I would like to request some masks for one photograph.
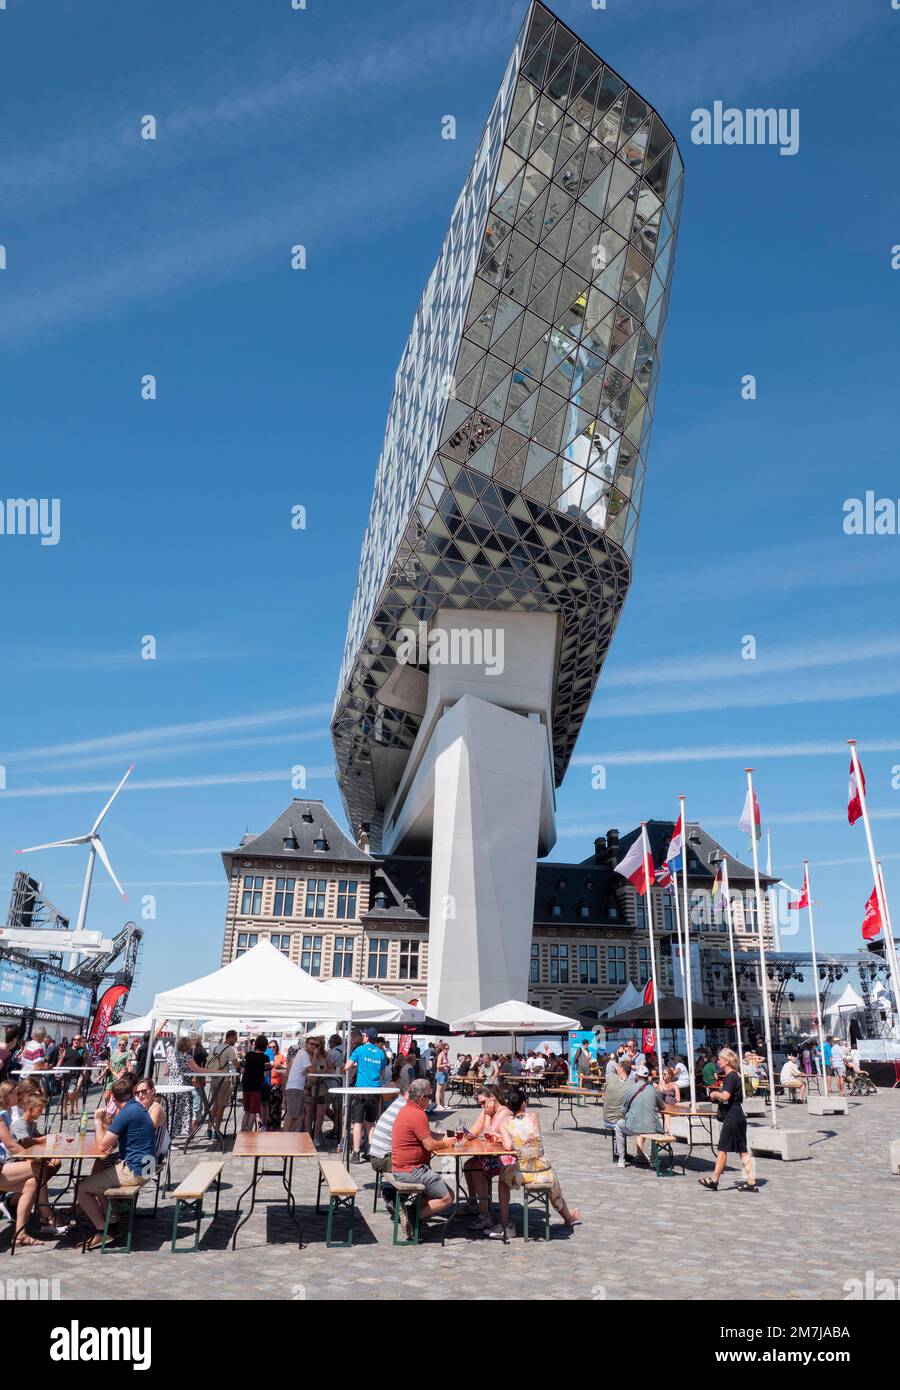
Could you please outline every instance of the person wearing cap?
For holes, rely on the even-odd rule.
[[[376,1042],[378,1036],[376,1028],[366,1030],[365,1040],[353,1049],[343,1070],[352,1075],[352,1086],[360,1089],[381,1087],[382,1075],[386,1060],[385,1055]],[[363,1162],[362,1149],[363,1131],[368,1145],[368,1138],[375,1122],[377,1113],[376,1098],[370,1095],[362,1095],[351,1099],[350,1114],[353,1146],[351,1163]]]

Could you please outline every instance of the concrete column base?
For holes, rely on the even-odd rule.
[[[892,1174],[900,1175],[900,1139],[890,1141],[890,1166]]]
[[[753,1157],[761,1155],[779,1157],[785,1162],[811,1158],[809,1133],[805,1130],[753,1126],[748,1131],[748,1140]]]
[[[807,1109],[809,1114],[820,1116],[827,1115],[844,1114],[848,1112],[847,1098],[836,1095],[810,1095],[807,1101]]]
[[[767,1110],[767,1104],[764,1098],[760,1097],[747,1097],[742,1103],[745,1114],[749,1117],[764,1117]]]

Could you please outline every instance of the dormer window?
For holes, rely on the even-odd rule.
[[[587,920],[590,918],[590,910],[586,900],[582,896],[576,904],[576,910],[580,919]]]
[[[550,915],[553,918],[559,918],[562,914],[562,910],[557,898],[555,897],[550,899],[548,906]]]
[[[313,843],[314,850],[317,852],[326,852],[328,849],[328,843],[325,837],[323,827],[320,826],[318,836],[314,838]]]
[[[373,906],[377,909],[382,910],[386,910],[388,906],[388,902],[387,897],[384,891],[380,890],[375,896]]]
[[[283,849],[287,851],[296,851],[299,847],[296,838],[293,833],[283,838]]]
[[[312,824],[314,819],[310,810],[308,806],[307,806],[302,814],[303,821],[307,823]]]

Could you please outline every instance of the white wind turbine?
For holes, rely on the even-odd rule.
[[[95,859],[99,857],[123,899],[128,898],[113,870],[105,849],[97,832],[112,804],[136,764],[132,764],[128,769],[94,822],[88,834],[80,836],[30,847],[17,851],[21,854],[58,847],[87,844],[90,848],[75,931],[83,931],[86,919]]]

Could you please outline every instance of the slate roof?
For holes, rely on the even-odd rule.
[[[355,844],[340,827],[322,801],[309,798],[295,798],[287,809],[260,834],[245,835],[237,848],[221,852],[227,867],[229,858],[272,858],[280,860],[315,860],[349,862],[372,866],[372,858]],[[317,847],[316,841],[323,841],[325,848]]]

